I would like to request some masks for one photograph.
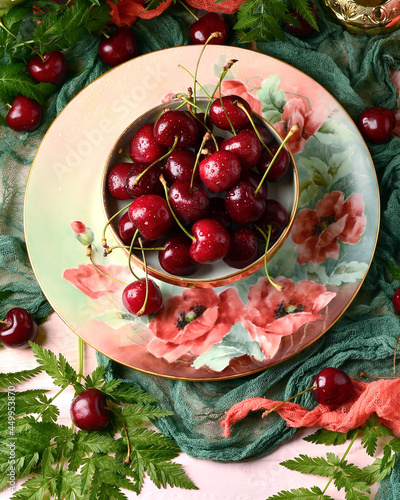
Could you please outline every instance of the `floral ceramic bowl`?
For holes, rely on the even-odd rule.
[[[158,260],[158,251],[146,252],[146,258],[147,272],[152,276],[162,281],[178,286],[204,288],[227,285],[249,276],[261,268],[264,264],[265,243],[260,239],[259,258],[249,265],[241,269],[237,269],[226,264],[223,260],[210,264],[203,264],[197,272],[189,277],[172,275],[164,271]],[[170,101],[153,108],[134,121],[119,137],[115,143],[108,157],[105,165],[102,185],[105,215],[108,220],[130,202],[127,200],[118,200],[110,195],[107,185],[108,174],[116,164],[125,161],[131,140],[134,135],[143,125],[154,122],[163,110],[182,106],[182,101]],[[288,214],[288,222],[278,238],[270,246],[267,253],[267,259],[271,258],[281,246],[287,237],[294,221],[298,205],[299,191],[299,185],[297,169],[291,151],[284,146],[290,158],[290,167],[285,177],[278,182],[268,184],[268,197],[279,202],[286,210]],[[282,138],[269,122],[257,114],[253,113],[253,119],[256,124],[262,124],[268,131],[277,145],[281,144]],[[118,225],[121,215],[111,220],[110,227],[114,237],[120,245],[124,245],[118,233]],[[144,265],[140,252],[133,252],[132,257],[134,264],[144,270]],[[233,135],[214,126],[214,134],[227,138]],[[204,110],[209,99],[198,97],[197,102]],[[158,247],[162,245],[162,241],[157,243]]]

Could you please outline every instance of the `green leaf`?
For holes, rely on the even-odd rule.
[[[281,119],[283,108],[286,103],[286,98],[284,92],[280,88],[280,75],[272,75],[262,81],[260,90],[257,91],[257,97],[262,105],[262,114],[264,118],[273,124]]]
[[[380,424],[378,419],[375,414],[374,416],[368,419],[365,424],[363,428],[363,435],[361,441],[366,451],[370,456],[374,456],[376,449],[378,438],[386,436],[391,436],[390,430],[382,424]]]
[[[122,403],[131,404],[135,403],[140,404],[148,404],[157,403],[157,399],[148,393],[140,389],[135,387],[128,383],[122,380],[118,380],[119,384],[113,384],[110,382],[106,382],[101,388],[102,392],[106,393],[112,400],[118,403]]]
[[[156,419],[165,417],[173,415],[173,412],[149,405],[148,406],[144,406],[137,404],[131,404],[125,407],[120,411],[116,408],[114,409],[120,413],[126,425],[132,426],[134,427],[142,424],[147,422],[151,422]],[[113,416],[113,420],[118,428],[119,426],[119,420]]]
[[[8,388],[11,386],[17,385],[30,379],[34,377],[42,371],[42,367],[38,367],[33,369],[16,372],[8,373],[0,373],[0,388]]]
[[[24,482],[21,488],[12,495],[12,500],[42,500],[45,498],[45,494],[48,488],[48,484],[49,482],[48,478],[40,476],[36,476]]]
[[[344,433],[332,431],[325,429],[318,429],[316,432],[302,439],[306,440],[304,441],[311,442],[316,444],[333,445],[340,445],[346,442],[346,440],[351,439],[353,436],[354,431],[350,431],[349,433]]]
[[[384,462],[381,458],[377,458],[371,465],[366,466],[362,468],[358,477],[359,480],[371,486],[373,483],[382,481],[386,477],[390,475],[392,471],[395,464],[395,455],[391,455],[385,462],[384,468],[382,466]]]
[[[335,470],[335,464],[329,463],[325,458],[321,457],[312,458],[302,454],[294,459],[285,461],[280,464],[282,465],[290,470],[292,470],[307,474],[319,475],[325,477],[331,477]]]
[[[22,64],[13,63],[15,64],[4,65],[0,65],[0,101],[11,104],[14,98],[21,94],[37,101],[41,104],[45,103],[50,95],[54,92],[54,86],[49,83],[35,83],[27,73],[25,64],[21,63]]]
[[[335,500],[328,495],[324,494],[320,488],[314,486],[309,489],[302,487],[297,489],[293,489],[285,491],[282,491],[275,495],[268,497],[267,500],[294,500],[298,499],[305,500]]]
[[[174,462],[150,462],[146,470],[150,478],[158,488],[162,487],[164,488],[168,485],[194,490],[198,489],[185,473],[181,465]]]

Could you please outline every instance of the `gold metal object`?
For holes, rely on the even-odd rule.
[[[326,6],[333,16],[351,32],[358,34],[368,34],[372,35],[386,33],[393,31],[400,26],[400,0],[323,0]]]

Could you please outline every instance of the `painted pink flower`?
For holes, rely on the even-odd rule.
[[[250,93],[252,91],[249,91],[245,84],[240,81],[236,80],[224,80],[222,83],[222,96],[231,95],[236,95],[242,98],[247,101],[251,108],[255,113],[262,114],[262,105],[260,101]],[[219,96],[218,92],[215,97]],[[258,91],[258,87],[254,89]]]
[[[271,357],[277,351],[282,336],[291,335],[304,325],[322,319],[320,311],[335,297],[336,293],[327,291],[324,285],[310,281],[302,281],[296,284],[292,280],[282,277],[275,280],[283,289],[279,292],[265,277],[259,279],[256,285],[251,286],[249,290],[248,299],[243,315],[243,324],[248,330],[252,338],[260,343],[261,348],[266,356]]]
[[[105,276],[100,272],[91,264],[80,264],[78,268],[74,268],[66,269],[63,274],[63,279],[69,282],[86,295],[93,299],[98,299],[108,294],[117,293],[121,293],[125,286],[125,285]],[[126,278],[126,269],[124,266],[112,265],[107,266],[98,266],[104,273],[117,279]]]
[[[213,344],[221,341],[235,323],[241,319],[243,304],[239,297],[236,289],[231,287],[218,294],[212,289],[185,289],[181,295],[174,295],[167,298],[162,306],[155,315],[149,326],[155,336],[147,346],[150,353],[159,358],[163,357],[169,362],[173,362],[186,354],[197,356],[207,351]]]
[[[84,234],[86,230],[86,225],[80,221],[72,221],[70,225],[71,225],[71,228],[75,234]]]
[[[311,110],[308,101],[299,97],[293,97],[287,101],[283,108],[282,117],[281,121],[274,123],[274,127],[283,138],[285,137],[293,125],[297,125],[298,129],[288,140],[287,144],[293,154],[301,152],[304,149],[306,141],[318,130],[325,120],[327,115],[326,110],[322,105],[317,106]]]
[[[176,96],[176,92],[168,92],[161,97],[160,102],[162,104],[168,103],[172,101],[174,96]]]
[[[316,210],[308,209],[303,209],[294,221],[291,232],[291,237],[297,248],[298,255],[297,260],[300,265],[308,262],[323,263],[328,257],[336,259],[339,257],[339,241],[344,243],[355,244],[359,242],[364,230],[366,219],[364,213],[364,205],[361,194],[354,193],[344,202],[344,193],[334,190],[317,203]]]
[[[82,222],[77,220],[71,222],[70,226],[75,235],[79,242],[86,246],[94,242],[94,235],[93,231]]]

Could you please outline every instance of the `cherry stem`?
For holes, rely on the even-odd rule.
[[[396,360],[398,346],[400,339],[400,332],[399,334],[396,341],[394,352],[394,376],[397,377]]]
[[[105,233],[107,228],[112,221],[119,215],[123,212],[128,209],[131,203],[130,203],[119,210],[109,219],[103,229],[102,234],[102,240],[101,240],[103,248],[105,248],[105,251],[107,251],[108,245],[107,246],[107,241],[105,237]]]
[[[244,111],[250,122],[257,136],[263,147],[267,150],[271,157],[273,156],[272,153],[268,147],[263,140],[252,118],[250,114],[246,108],[242,103],[236,102],[235,104]]]
[[[92,264],[96,269],[99,273],[108,278],[125,286],[127,286],[127,283],[121,281],[109,275],[104,272],[94,263],[92,253],[92,245],[88,245],[87,248],[86,254],[89,258]]]
[[[145,254],[142,249],[142,257],[144,265],[145,278],[146,284],[146,292],[144,302],[141,308],[137,313],[137,317],[143,315],[148,301],[149,289],[148,279],[147,264]],[[139,238],[139,243],[142,248],[142,241],[140,237]]]
[[[83,377],[83,368],[84,348],[84,344],[82,338],[78,337],[78,368],[77,379],[79,383]]]
[[[177,1],[197,20],[196,21],[200,20],[199,19],[194,13],[185,3],[180,0]]]
[[[278,408],[285,403],[290,401],[299,396],[314,389],[314,388],[318,388],[316,384],[300,392],[293,396],[292,396],[285,400],[281,402],[269,410],[265,411],[262,415],[262,418],[264,418],[274,411]]]
[[[115,414],[120,421],[124,430],[126,436],[127,444],[127,455],[123,463],[124,465],[128,465],[130,462],[131,449],[130,444],[129,437],[125,422],[124,421],[121,415],[115,410],[107,406],[106,405],[106,409],[114,414]]]
[[[232,59],[224,66],[221,72],[219,80],[212,93],[212,97],[213,99],[218,89],[220,94],[221,94],[221,85],[222,81],[225,77],[229,70],[237,60],[236,59]],[[212,103],[211,100],[210,100],[207,106],[206,113],[207,116]],[[229,117],[228,120],[230,122]],[[233,134],[236,135],[236,133]],[[221,100],[221,95],[220,98]]]
[[[398,378],[395,376],[376,376],[368,374],[365,372],[360,372],[359,376],[361,377],[375,379],[393,379]]]
[[[155,165],[161,161],[166,158],[175,150],[179,137],[175,135],[173,144],[170,150],[152,163],[137,176],[133,182],[133,186],[136,186],[139,182],[142,177]]]
[[[135,278],[136,280],[141,281],[141,280],[134,272],[132,268],[131,258],[132,256],[133,245],[135,240],[139,233],[139,231],[137,228],[133,236],[131,243],[129,247],[128,260],[128,266],[131,273]]]
[[[113,250],[118,249],[125,249],[127,250],[131,247],[127,245],[116,245],[112,247],[107,247],[104,252],[104,257],[105,257],[110,254]],[[135,246],[131,249],[137,251],[135,250],[153,251],[153,250],[157,251],[161,251],[165,250],[165,247],[142,247],[144,248],[136,247]]]
[[[196,78],[196,83],[198,84],[200,88],[209,99],[211,99],[212,98],[210,94],[207,91]],[[195,78],[194,76],[188,69],[181,65],[178,65],[179,68],[182,69],[188,73],[190,77],[194,79]]]
[[[166,200],[167,203],[171,213],[178,225],[182,230],[192,241],[196,241],[196,238],[188,232],[176,215],[172,209],[168,195],[168,191],[167,184],[163,175],[160,175],[160,180],[164,188]]]
[[[213,32],[206,41],[201,51],[196,64],[194,76],[194,84],[193,89],[194,91],[193,96],[193,100],[195,104],[196,102],[196,87],[198,70],[201,58],[208,44],[213,38],[216,38],[223,35],[219,32]]]
[[[4,320],[0,320],[0,324],[4,324],[8,326],[11,326],[12,323],[9,321]]]
[[[267,265],[268,261],[268,250],[270,239],[272,229],[272,225],[268,225],[268,234],[266,235],[265,233],[259,226],[255,225],[256,229],[261,233],[264,238],[266,242],[266,246],[264,256],[264,265],[266,276],[268,280],[271,284],[273,286],[279,291],[281,292],[283,289],[283,287],[273,281],[269,273]]]
[[[42,61],[44,61],[44,58],[42,54],[34,48],[32,47],[26,42],[18,37],[9,30],[4,24],[0,18],[0,27],[4,29],[7,33],[23,45],[27,47],[39,56]]]
[[[297,125],[293,125],[290,130],[286,136],[282,141],[271,161],[262,178],[259,184],[254,193],[254,196],[257,196],[258,192],[259,191],[269,172],[280,152],[290,137],[298,130],[298,126]]]
[[[121,147],[118,151],[118,153],[126,159],[130,161],[128,162],[131,162],[131,158],[126,154],[122,148]]]
[[[202,142],[197,153],[195,163],[193,167],[190,185],[190,192],[193,188],[195,171],[196,171],[204,145],[211,136],[211,132],[207,132],[203,137]]]

